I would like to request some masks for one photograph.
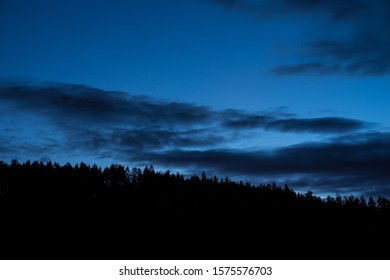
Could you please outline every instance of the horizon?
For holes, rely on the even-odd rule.
[[[259,182],[255,183],[248,180],[235,180],[226,176],[224,177],[210,176],[204,171],[197,173],[193,173],[183,174],[179,172],[174,172],[168,169],[165,170],[156,168],[152,165],[142,167],[138,167],[127,165],[122,165],[117,163],[113,163],[101,166],[95,163],[89,164],[82,161],[73,164],[69,162],[62,163],[50,161],[27,160],[23,162],[21,162],[16,159],[12,159],[9,163],[0,160],[0,165],[4,163],[7,167],[11,167],[15,164],[19,166],[30,166],[36,164],[41,165],[45,167],[50,166],[56,168],[56,166],[63,168],[69,165],[73,169],[79,168],[83,165],[90,169],[97,168],[101,173],[113,167],[116,168],[123,168],[127,173],[125,175],[131,177],[133,171],[140,171],[142,175],[147,170],[155,174],[164,176],[168,174],[177,178],[181,178],[186,181],[196,179],[202,180],[204,175],[206,180],[215,181],[219,184],[228,182],[230,184],[240,186],[249,186],[252,188],[272,188],[284,190],[287,188],[290,191],[298,195],[305,196],[322,199],[320,200],[327,203],[327,199],[336,199],[337,197],[341,198],[344,202],[352,198],[361,200],[363,197],[367,207],[368,199],[372,199],[376,201],[383,198],[387,200],[389,197],[379,194],[375,197],[362,195],[359,197],[352,194],[345,194],[343,195],[339,193],[333,194],[315,194],[312,190],[302,191],[296,190],[287,184],[281,185],[274,182]]]

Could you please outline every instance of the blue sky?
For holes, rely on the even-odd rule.
[[[140,167],[151,164],[160,169],[168,169],[188,174],[205,170],[208,175],[261,182],[287,183],[295,189],[305,191],[309,189],[318,194],[390,195],[390,177],[386,169],[390,162],[390,119],[388,90],[390,86],[390,6],[387,1],[263,0],[155,0],[133,1],[116,0],[106,1],[0,0],[0,118],[0,158],[6,162],[13,158],[76,163],[81,161],[105,165],[117,162]]]

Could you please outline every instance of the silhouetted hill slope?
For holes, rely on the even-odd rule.
[[[389,249],[390,217],[390,201],[380,196],[376,201],[372,198],[341,197],[322,199],[310,193],[298,194],[286,186],[266,185],[256,186],[234,182],[227,179],[207,178],[205,174],[184,178],[179,174],[155,172],[151,166],[143,170],[116,165],[103,169],[96,166],[88,166],[82,163],[76,166],[34,162],[19,163],[13,160],[9,165],[0,161],[0,209],[1,229],[0,236],[1,248],[0,253],[1,259],[375,259],[388,258],[384,253]]]

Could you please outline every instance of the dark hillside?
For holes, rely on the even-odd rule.
[[[33,162],[20,163],[14,161],[9,164],[0,162],[0,213],[1,225],[0,238],[1,246],[0,259],[374,259],[389,258],[386,254],[390,247],[390,201],[385,198],[328,197],[324,200],[310,193],[298,194],[287,186],[267,185],[256,186],[234,182],[227,179],[207,178],[205,174],[184,178],[179,174],[155,172],[151,166],[143,170],[116,165],[103,169],[96,166],[88,166],[82,163],[75,166]]]

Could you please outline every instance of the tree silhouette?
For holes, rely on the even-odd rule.
[[[325,249],[334,258],[381,258],[381,252],[389,247],[387,240],[390,229],[390,201],[381,195],[377,198],[329,196],[323,200],[312,192],[297,193],[287,185],[282,187],[275,184],[252,185],[248,182],[235,182],[228,178],[219,179],[215,176],[209,179],[204,171],[200,177],[196,174],[186,178],[178,173],[173,175],[170,171],[158,172],[151,166],[140,169],[114,164],[103,169],[95,165],[90,166],[82,162],[76,165],[27,161],[23,164],[14,159],[8,164],[0,160],[0,216],[1,224],[0,239],[1,245],[0,256],[7,259],[61,258],[80,259],[111,258],[115,259],[214,258],[253,258],[257,259],[284,258],[323,258]],[[369,256],[356,244],[348,242],[352,235],[368,244]]]

